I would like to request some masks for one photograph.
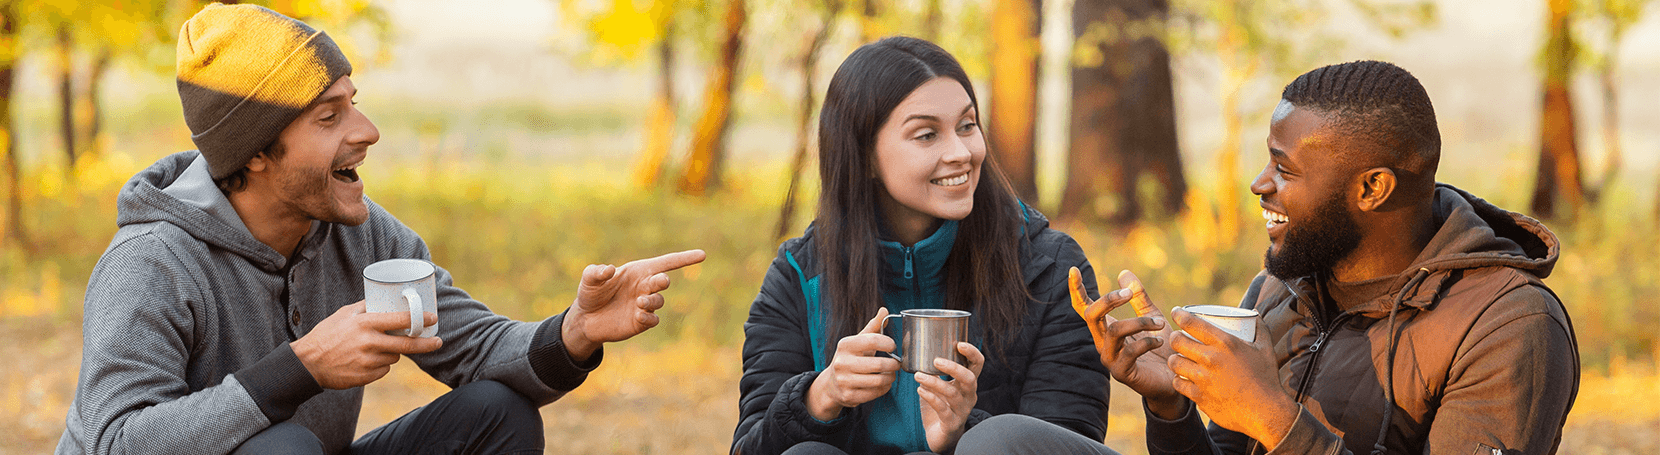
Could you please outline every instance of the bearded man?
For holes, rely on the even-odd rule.
[[[1515,454],[1555,453],[1579,383],[1579,362],[1573,328],[1563,305],[1544,283],[1561,251],[1557,238],[1540,223],[1435,180],[1441,142],[1428,94],[1413,75],[1395,65],[1369,60],[1317,68],[1289,83],[1274,113],[1267,141],[1268,163],[1250,187],[1260,197],[1269,240],[1264,271],[1252,281],[1239,306],[1259,312],[1254,340],[1243,340],[1178,308],[1170,317],[1188,336],[1174,335],[1133,274],[1120,274],[1120,288],[1089,305],[1083,316],[1096,320],[1097,350],[1113,376],[1143,396],[1149,454]],[[1105,312],[1131,301],[1139,317],[1117,320]]]

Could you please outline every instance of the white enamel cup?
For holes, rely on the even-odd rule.
[[[1253,343],[1255,338],[1257,311],[1250,309],[1219,305],[1195,305],[1180,308],[1248,343]],[[1183,335],[1187,334],[1184,330]]]
[[[435,267],[429,262],[417,259],[390,259],[377,262],[366,267],[363,272],[366,307],[368,312],[407,312],[410,316],[410,329],[390,330],[389,334],[417,337],[433,337],[438,331],[437,323],[423,327],[424,312],[430,311],[436,314],[436,298]]]

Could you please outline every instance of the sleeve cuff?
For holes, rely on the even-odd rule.
[[[1187,453],[1203,449],[1208,450],[1210,439],[1203,420],[1192,402],[1184,397],[1182,401],[1184,410],[1181,416],[1172,420],[1163,419],[1146,407],[1146,400],[1142,400],[1146,417],[1146,437],[1148,449],[1150,454]]]
[[[814,371],[798,375],[784,382],[769,409],[769,417],[783,427],[785,434],[798,441],[816,440],[820,442],[848,429],[851,423],[862,419],[855,415],[861,408],[846,408],[838,417],[827,422],[819,420],[806,408],[806,394],[820,372]]]
[[[285,342],[252,365],[238,371],[234,375],[269,421],[274,424],[285,421],[292,417],[300,405],[324,391],[320,385],[294,353],[290,344]]]
[[[565,314],[561,313],[544,321],[532,339],[528,355],[528,361],[539,380],[551,389],[566,391],[574,390],[584,382],[588,373],[597,368],[603,360],[603,347],[597,350],[587,361],[579,363],[573,360],[566,349],[562,337],[562,324]]]
[[[1299,404],[1299,413],[1288,432],[1274,449],[1266,453],[1271,454],[1316,453],[1315,449],[1328,448],[1341,448],[1343,441],[1312,416],[1306,408]]]

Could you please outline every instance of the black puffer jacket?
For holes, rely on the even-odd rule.
[[[1067,270],[1076,266],[1083,272],[1086,288],[1095,293],[1094,273],[1078,244],[1064,233],[1048,228],[1048,219],[1027,208],[1021,264],[1027,288],[1036,300],[1030,303],[1019,332],[1004,349],[1004,358],[990,354],[980,377],[976,408],[966,424],[970,427],[996,414],[1017,413],[1048,421],[1098,441],[1104,439],[1110,379],[1099,361],[1084,322],[1068,304]],[[801,283],[818,275],[813,235],[816,229],[809,227],[803,236],[784,242],[764,281],[745,325],[739,423],[735,432],[732,453],[753,454],[778,454],[801,442],[821,441],[860,455],[894,452],[894,448],[872,445],[863,423],[868,404],[848,410],[831,424],[815,420],[806,409],[804,396],[817,375],[812,350],[809,331],[807,299]]]

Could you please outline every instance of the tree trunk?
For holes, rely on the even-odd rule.
[[[740,55],[743,31],[746,19],[745,0],[730,0],[724,22],[725,38],[721,49],[720,60],[713,70],[706,89],[705,108],[695,127],[689,157],[683,177],[679,185],[680,191],[688,195],[701,196],[720,186],[720,175],[725,155],[726,137],[729,129],[733,94],[740,67]]]
[[[925,0],[924,10],[925,10],[922,27],[922,38],[932,42],[938,43],[940,36],[940,30],[943,24],[943,9],[942,0]],[[1034,2],[1041,3],[1041,0],[1033,0]],[[993,21],[997,20],[993,17]]]
[[[88,156],[101,156],[107,149],[107,138],[103,135],[102,108],[100,92],[102,80],[106,76],[113,59],[113,52],[107,45],[100,52],[94,61],[88,78],[86,87],[83,91],[84,96],[83,103],[87,117],[85,121],[86,127],[86,133],[85,138],[88,144],[85,151]]]
[[[1217,154],[1217,167],[1216,236],[1217,244],[1229,244],[1237,239],[1241,229],[1241,203],[1244,199],[1241,189],[1248,184],[1239,175],[1239,160],[1243,138],[1243,118],[1240,99],[1245,85],[1251,81],[1260,68],[1262,59],[1246,50],[1250,26],[1240,9],[1247,7],[1236,0],[1229,0],[1217,9],[1221,32],[1217,42],[1217,54],[1222,68],[1221,105],[1221,116],[1224,127],[1224,136]]]
[[[1601,126],[1601,132],[1606,151],[1603,171],[1594,188],[1587,190],[1587,200],[1591,205],[1596,205],[1605,191],[1609,189],[1619,173],[1623,159],[1620,138],[1618,107],[1618,82],[1616,72],[1616,61],[1618,38],[1614,42],[1609,51],[1603,66],[1598,71],[1602,94],[1603,122]]]
[[[65,170],[72,172],[76,161],[77,155],[74,88],[73,81],[73,63],[72,54],[73,42],[71,30],[67,22],[58,26],[56,33],[58,44],[57,55],[59,74],[60,121],[61,125],[60,132],[67,160]]]
[[[880,23],[880,19],[883,7],[881,3],[884,0],[862,0],[861,5],[860,28],[861,44],[867,44],[873,42],[887,36],[887,31]]]
[[[991,20],[991,88],[989,113],[983,113],[988,121],[986,130],[994,155],[1005,172],[1019,197],[1034,206],[1039,202],[1036,184],[1036,158],[1035,149],[1041,26],[1041,0],[996,0]]]
[[[1542,219],[1555,219],[1559,205],[1565,205],[1568,217],[1573,217],[1583,207],[1584,198],[1569,82],[1572,74],[1574,51],[1568,27],[1574,0],[1549,0],[1550,19],[1547,24],[1549,36],[1544,53],[1545,73],[1543,80],[1543,99],[1540,124],[1540,157],[1536,177],[1536,185],[1530,208],[1534,215]]]
[[[641,160],[636,169],[634,180],[640,188],[654,188],[661,176],[663,167],[668,158],[672,146],[676,115],[673,74],[675,48],[674,43],[674,23],[672,18],[665,23],[662,41],[658,44],[659,76],[659,91],[652,105],[650,117],[648,121],[646,142],[641,153]]]
[[[1168,17],[1169,3],[1163,0],[1078,0],[1073,8],[1074,30],[1080,40],[1075,46],[1088,46],[1100,57],[1091,65],[1073,62],[1073,104],[1070,128],[1071,146],[1067,183],[1060,212],[1062,216],[1102,219],[1117,224],[1126,224],[1143,217],[1142,203],[1137,196],[1137,182],[1147,173],[1163,188],[1160,203],[1171,215],[1181,210],[1186,190],[1176,139],[1173,90],[1168,52],[1157,36],[1128,36],[1126,25],[1150,20],[1161,21]],[[1092,41],[1098,35],[1088,35],[1093,23],[1121,30],[1107,35],[1122,37],[1112,41]]]
[[[26,250],[28,243],[21,213],[22,205],[21,172],[14,131],[15,125],[11,110],[14,85],[15,57],[18,53],[18,33],[16,21],[16,2],[5,2],[0,8],[0,152],[5,155],[5,162],[9,204],[6,211],[5,238],[12,240]]]
[[[785,198],[782,204],[775,238],[786,238],[792,230],[791,224],[794,217],[797,200],[797,192],[808,155],[812,136],[811,120],[816,106],[816,71],[821,49],[831,34],[836,13],[840,8],[840,0],[829,0],[825,2],[825,12],[819,23],[820,27],[807,44],[800,62],[800,70],[803,76],[802,95],[798,112],[796,134],[797,138],[794,154],[791,161],[789,181]]]

